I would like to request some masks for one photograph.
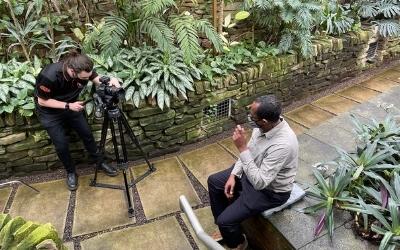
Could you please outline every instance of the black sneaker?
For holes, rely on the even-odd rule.
[[[67,186],[67,187],[70,191],[74,191],[75,190],[78,188],[78,175],[77,177],[76,173],[68,173],[67,176],[66,180]]]
[[[103,162],[99,166],[98,164],[98,169],[104,171],[105,174],[109,176],[113,177],[118,175],[118,172],[114,167],[110,166]]]

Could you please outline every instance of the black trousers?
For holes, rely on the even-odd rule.
[[[71,128],[76,131],[78,135],[83,141],[85,147],[92,159],[94,159],[99,165],[103,160],[102,155],[97,152],[97,146],[89,126],[84,116],[83,112],[76,112],[69,110],[60,110],[60,112],[56,114],[39,113],[39,119],[43,126],[47,131],[54,145],[59,158],[68,173],[75,173],[76,169],[69,151],[69,141],[66,132],[67,127]]]
[[[250,217],[259,214],[265,210],[279,206],[285,203],[290,196],[291,192],[277,193],[270,190],[255,190],[244,174],[241,179],[237,178],[234,191],[234,196],[232,200],[228,200],[224,193],[224,186],[230,175],[233,168],[233,166],[227,169],[209,176],[208,181],[208,187],[212,212],[216,223],[218,226],[222,236],[228,247],[234,248],[241,244],[244,240],[240,226],[241,222]]]

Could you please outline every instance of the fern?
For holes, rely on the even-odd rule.
[[[288,31],[285,32],[281,37],[280,41],[278,45],[278,49],[283,52],[287,52],[292,46],[293,42],[293,38],[292,34]]]
[[[141,24],[141,28],[142,32],[146,33],[152,40],[156,42],[159,47],[163,50],[168,50],[173,46],[174,40],[174,36],[173,32],[163,20],[159,18],[155,17],[147,17],[147,18],[143,20]]]
[[[223,42],[222,42],[221,38],[209,21],[205,19],[201,19],[199,20],[195,20],[195,25],[198,32],[205,34],[205,35],[211,42],[214,46],[217,51],[220,52],[221,52],[223,48],[222,47]]]
[[[174,0],[145,0],[141,2],[141,7],[140,5],[141,11],[145,17],[149,17],[156,16],[161,13],[166,9],[171,7],[175,7],[176,9],[176,5]]]
[[[190,15],[186,16],[187,15],[173,16],[171,22],[171,26],[173,27],[176,34],[177,41],[181,49],[182,49],[186,64],[195,60],[197,55],[201,53],[201,49],[198,42],[198,37],[196,28],[194,24],[194,18]]]
[[[126,34],[128,24],[123,18],[115,16],[108,16],[104,18],[105,23],[101,31],[99,42],[100,42],[100,48],[102,53],[106,56],[111,56],[116,54],[120,48],[123,43],[124,38]]]

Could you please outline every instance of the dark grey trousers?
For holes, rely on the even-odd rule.
[[[250,217],[259,214],[265,210],[279,206],[286,202],[290,196],[290,192],[281,193],[277,193],[270,190],[255,190],[244,174],[241,179],[237,178],[234,191],[234,196],[232,200],[228,200],[224,193],[224,186],[230,175],[233,168],[233,166],[227,169],[209,176],[208,181],[208,185],[211,207],[215,222],[218,226],[224,240],[228,247],[233,248],[244,242],[244,238],[240,226],[241,222]]]

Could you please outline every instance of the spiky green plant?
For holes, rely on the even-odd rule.
[[[324,226],[325,225],[328,231],[328,235],[332,240],[334,227],[334,208],[345,209],[356,211],[360,211],[359,207],[353,204],[356,203],[356,199],[352,198],[346,188],[350,184],[352,172],[345,168],[339,167],[333,176],[330,176],[328,181],[325,180],[321,173],[317,170],[313,170],[314,175],[318,182],[316,186],[310,186],[307,191],[307,195],[320,201],[316,204],[308,207],[303,210],[304,213],[314,213],[321,209],[325,209],[325,212],[321,214],[315,230],[315,235],[319,234]]]
[[[379,250],[394,250],[400,246],[400,225],[399,204],[392,199],[390,197],[388,203],[389,216],[385,216],[385,213],[371,205],[367,204],[360,200],[361,205],[365,208],[365,212],[373,216],[378,220],[379,224],[371,224],[371,230],[383,236],[383,238],[380,243]]]

